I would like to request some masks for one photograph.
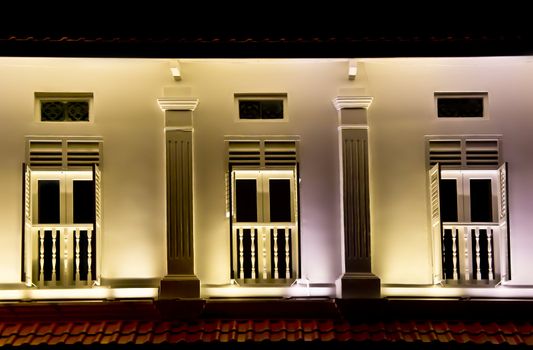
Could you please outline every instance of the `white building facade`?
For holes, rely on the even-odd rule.
[[[0,89],[2,93],[0,140],[2,210],[0,214],[0,299],[151,298],[269,296],[284,297],[475,296],[512,297],[533,295],[529,229],[533,194],[529,194],[533,168],[530,163],[533,102],[528,95],[533,88],[533,65],[527,57],[489,57],[481,58],[430,58],[358,59],[356,73],[347,59],[253,60],[180,59],[178,79],[169,72],[176,59],[0,58]]]

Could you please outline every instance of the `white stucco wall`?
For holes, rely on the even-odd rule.
[[[163,116],[155,100],[162,95],[162,85],[173,82],[168,72],[168,61],[97,59],[0,58],[0,138],[1,142],[0,153],[1,164],[0,179],[1,206],[0,217],[0,283],[14,283],[20,281],[22,182],[21,167],[25,157],[25,135],[57,135],[70,136],[91,135],[103,137],[103,225],[105,232],[102,243],[102,276],[108,278],[159,278],[165,271],[164,231],[165,227],[164,186]],[[94,92],[94,124],[55,124],[35,122],[34,115],[34,92]]]
[[[168,70],[168,60],[0,58],[0,158],[2,166],[0,173],[0,283],[19,282],[21,254],[21,165],[24,160],[24,139],[26,135],[103,136],[104,225],[102,275],[106,278],[160,278],[166,273],[163,114],[155,101],[167,91],[199,97],[200,103],[193,116],[194,135],[195,229],[196,273],[204,284],[223,284],[229,281],[229,227],[225,212],[224,173],[226,169],[224,137],[234,135],[291,135],[300,137],[300,195],[302,276],[315,283],[333,283],[342,273],[338,169],[337,114],[330,101],[339,94],[371,95],[375,98],[369,110],[371,204],[373,271],[384,283],[431,284],[431,265],[424,135],[503,134],[503,159],[509,163],[509,186],[512,271],[514,284],[533,284],[529,268],[533,264],[530,210],[533,206],[533,166],[532,158],[533,106],[533,61],[529,58],[502,58],[404,59],[366,59],[361,61],[356,81],[347,80],[347,60],[185,60],[181,61],[182,81],[174,81]],[[94,122],[87,125],[46,124],[34,122],[34,92],[94,92]],[[490,117],[486,120],[439,120],[434,116],[434,91],[488,91]],[[234,93],[287,93],[289,119],[285,122],[238,122],[235,117]]]
[[[225,61],[194,60],[181,62],[183,74],[182,85],[190,86],[192,95],[197,96],[200,102],[194,114],[195,182],[196,271],[203,284],[227,284],[230,277],[230,262],[227,254],[230,246],[229,223],[225,215],[225,200],[224,173],[226,169],[224,136],[240,135],[292,135],[300,137],[300,178],[301,257],[302,275],[314,283],[333,283],[341,274],[342,258],[340,254],[340,225],[337,134],[337,113],[330,101],[337,95],[339,85],[348,81],[346,73],[346,62],[306,60],[292,61]],[[248,122],[236,120],[234,93],[287,93],[288,103],[288,122]]]
[[[533,276],[530,271],[533,260],[529,247],[533,244],[531,232],[531,210],[533,206],[533,172],[531,135],[533,131],[533,100],[530,95],[533,88],[533,62],[531,58],[496,57],[492,58],[406,59],[385,59],[369,60],[365,62],[369,92],[375,98],[369,113],[370,137],[370,147],[374,272],[381,277],[383,283],[403,283],[420,284],[431,283],[428,231],[428,203],[426,185],[424,135],[491,134],[501,134],[503,138],[502,146],[503,160],[509,162],[509,200],[512,277],[512,284],[533,284]],[[488,91],[489,109],[489,120],[440,120],[435,118],[434,91]]]

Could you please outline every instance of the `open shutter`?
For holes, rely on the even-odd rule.
[[[24,218],[22,240],[22,250],[21,254],[22,258],[22,271],[21,280],[28,286],[32,286],[32,272],[31,249],[31,243],[32,239],[31,235],[32,219],[32,205],[31,196],[32,192],[31,185],[31,168],[27,165],[23,163],[23,172],[24,176],[23,187],[23,214]]]
[[[507,162],[506,162],[498,168],[499,201],[499,214],[500,240],[499,244],[500,256],[500,265],[501,281],[504,282],[511,279],[510,249],[509,230],[508,196]]]
[[[437,284],[441,283],[443,279],[442,254],[442,227],[440,215],[440,195],[439,191],[440,183],[440,166],[438,162],[430,169],[428,174],[429,178],[430,209],[431,223],[431,236],[433,251],[433,283]]]
[[[101,261],[101,257],[102,225],[101,212],[102,214],[101,187],[101,173],[97,164],[93,164],[93,178],[95,198],[95,212],[94,233],[95,247],[96,252],[93,252],[93,258],[95,269],[96,284],[100,286],[100,269],[99,262]],[[91,276],[88,276],[88,280]]]

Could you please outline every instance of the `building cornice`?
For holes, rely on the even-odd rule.
[[[358,108],[361,109],[368,109],[373,101],[373,97],[369,96],[338,96],[332,100],[334,106],[337,110]]]
[[[163,97],[157,99],[160,108],[164,111],[194,111],[198,105],[200,99],[193,97]]]

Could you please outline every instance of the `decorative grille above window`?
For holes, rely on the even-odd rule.
[[[92,93],[67,93],[63,94],[55,93],[35,93],[36,103],[36,119],[43,122],[89,122],[91,118]]]
[[[471,167],[496,167],[500,165],[500,147],[501,139],[498,137],[490,137],[486,138],[471,136],[460,136],[447,138],[441,137],[436,138],[428,137],[428,165],[432,166],[438,163],[443,166],[462,167],[466,166]]]

